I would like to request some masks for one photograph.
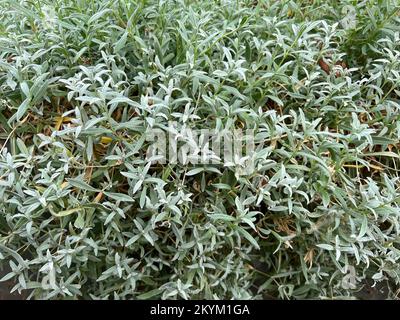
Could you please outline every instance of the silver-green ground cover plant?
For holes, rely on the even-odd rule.
[[[0,280],[13,282],[12,290],[33,299],[247,299],[354,298],[365,284],[387,283],[389,299],[397,297],[400,280],[400,150],[400,1],[333,1],[284,1],[96,0],[0,0],[0,267],[6,275]],[[147,138],[155,129],[179,134],[187,128],[195,130],[250,130],[255,134],[251,168],[245,158],[236,157],[228,164],[163,161],[147,152],[152,143]],[[203,143],[202,139],[189,141],[194,149]]]

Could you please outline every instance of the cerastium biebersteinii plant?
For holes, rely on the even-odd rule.
[[[4,271],[3,281],[12,281],[12,290],[37,299],[158,299],[351,298],[367,283],[388,283],[388,298],[397,297],[400,280],[400,158],[400,18],[398,1],[274,0],[244,1],[128,0],[0,0],[0,266]]]

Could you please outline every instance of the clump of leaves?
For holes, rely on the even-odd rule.
[[[400,99],[400,26],[398,1],[244,1],[62,0],[20,1],[0,0],[0,265],[10,269],[2,280],[15,280],[13,291],[28,293],[30,298],[125,299],[263,298],[329,298],[354,297],[365,281],[391,281],[395,290],[400,282],[400,183],[399,179]],[[178,123],[179,128],[253,129],[256,133],[255,169],[250,174],[240,175],[236,166],[196,170],[185,164],[154,165],[144,157],[149,144],[144,135],[154,128],[165,128],[170,120]]]

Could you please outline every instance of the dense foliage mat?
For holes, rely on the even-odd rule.
[[[389,297],[395,298],[400,280],[400,155],[400,18],[398,1],[280,1],[98,0],[0,0],[0,267],[7,271],[2,281],[15,281],[14,291],[26,293],[29,298],[127,299],[264,298],[353,298],[366,282],[389,282]],[[153,128],[165,128],[170,120],[180,128],[251,129],[256,131],[255,169],[243,175],[243,160],[228,166],[176,163],[154,164],[145,157],[150,142],[144,138]]]

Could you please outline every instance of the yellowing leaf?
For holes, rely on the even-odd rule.
[[[55,128],[57,131],[60,130],[61,126],[63,122],[63,117],[56,117],[56,123]]]
[[[94,203],[98,203],[102,198],[103,197],[103,193],[101,192],[99,192],[96,197],[95,197],[93,201]]]
[[[112,139],[113,138],[103,136],[102,138],[101,136],[100,143],[104,144],[108,144],[111,143]]]

